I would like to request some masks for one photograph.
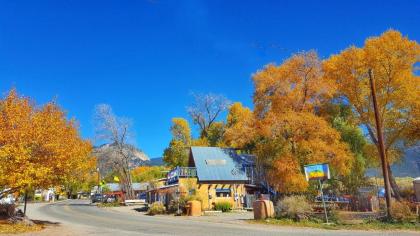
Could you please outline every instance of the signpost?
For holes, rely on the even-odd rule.
[[[329,223],[325,200],[324,198],[323,191],[323,181],[330,179],[330,173],[328,164],[324,163],[325,164],[319,164],[305,165],[304,168],[306,179],[308,181],[313,180],[317,180],[319,183],[319,185],[321,193],[321,197],[325,215],[326,222],[327,224]]]

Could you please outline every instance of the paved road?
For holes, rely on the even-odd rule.
[[[53,204],[35,205],[30,206],[29,211],[29,216],[34,219],[45,220],[62,225],[56,231],[61,229],[66,232],[59,233],[62,235],[168,235],[197,236],[195,235],[210,236],[239,235],[243,236],[250,235],[314,235],[387,235],[419,235],[414,232],[375,232],[353,231],[332,231],[304,228],[298,228],[271,226],[254,224],[250,224],[237,218],[226,218],[225,222],[208,220],[204,217],[194,219],[187,217],[159,216],[148,216],[143,214],[109,210],[89,205],[89,201],[75,200],[70,200]],[[49,234],[47,229],[45,234]]]

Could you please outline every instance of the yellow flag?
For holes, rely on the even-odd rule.
[[[114,176],[114,180],[115,182],[119,182],[120,181],[118,177],[119,176]]]

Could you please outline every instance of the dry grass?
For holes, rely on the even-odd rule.
[[[23,224],[12,224],[8,223],[5,221],[0,221],[0,234],[17,234],[22,233],[39,231],[43,229],[45,227],[44,226],[40,224],[36,224],[32,226],[28,226]]]
[[[403,230],[416,231],[420,231],[420,225],[415,223],[390,223],[382,222],[374,220],[365,221],[360,224],[332,224],[328,225],[321,222],[316,222],[309,220],[304,220],[299,222],[289,219],[269,219],[265,220],[249,221],[252,223],[257,223],[275,225],[283,226],[300,227],[318,228],[322,229],[333,230],[365,230],[388,231]]]

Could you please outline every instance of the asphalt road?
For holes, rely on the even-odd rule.
[[[92,205],[87,201],[79,200],[70,200],[53,204],[33,205],[29,207],[28,214],[32,219],[43,220],[55,224],[60,225],[56,230],[62,229],[62,235],[158,235],[209,236],[239,235],[243,236],[250,235],[274,235],[278,236],[301,235],[365,235],[420,235],[415,232],[384,232],[350,231],[333,231],[305,228],[299,228],[272,226],[254,224],[250,224],[242,220],[234,218],[220,222],[208,220],[207,222],[206,217],[193,218],[187,217],[159,216],[149,216],[138,213],[122,212],[106,209],[102,209]],[[47,230],[45,234],[49,234]]]

